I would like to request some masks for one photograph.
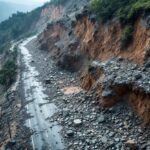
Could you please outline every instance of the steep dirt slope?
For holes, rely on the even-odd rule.
[[[129,46],[124,49],[121,49],[120,42],[121,34],[123,30],[123,27],[117,22],[111,22],[107,24],[100,24],[93,22],[87,17],[83,17],[83,19],[82,20],[78,20],[75,27],[75,35],[80,39],[81,43],[81,50],[85,51],[89,56],[90,58],[95,59],[103,60],[107,60],[111,58],[120,56],[128,59],[139,64],[144,62],[146,50],[148,49],[150,44],[150,40],[149,35],[150,35],[150,31],[147,27],[148,22],[147,22],[141,18],[139,18],[136,22],[134,27],[135,31],[133,36],[134,38],[132,42]]]

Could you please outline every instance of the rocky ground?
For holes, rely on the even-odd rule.
[[[2,101],[2,98],[1,100],[0,111],[0,149],[3,150],[19,150],[30,149],[30,138],[32,134],[32,133],[29,128],[28,128],[23,124],[25,124],[25,120],[28,116],[26,113],[25,109],[25,105],[21,100],[18,94],[18,92],[10,90],[8,90],[5,95]]]
[[[66,149],[71,150],[89,150],[93,149],[98,150],[126,150],[131,149],[150,150],[150,135],[149,129],[143,128],[141,127],[141,123],[142,123],[127,104],[122,105],[122,103],[109,109],[101,109],[99,106],[97,101],[92,100],[91,95],[80,89],[79,85],[79,79],[78,74],[72,74],[68,72],[63,71],[56,67],[54,63],[51,60],[48,52],[39,50],[36,47],[37,43],[33,40],[32,43],[29,43],[28,46],[33,57],[32,65],[36,66],[40,74],[38,78],[43,81],[44,86],[47,88],[47,93],[50,98],[50,103],[53,102],[58,106],[59,110],[53,117],[49,118],[50,123],[56,121],[63,127],[62,131],[62,135],[66,146]]]

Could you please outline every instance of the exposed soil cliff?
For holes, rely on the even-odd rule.
[[[77,20],[77,21],[74,32],[76,36],[80,39],[81,46],[81,50],[86,52],[89,56],[90,58],[95,59],[103,60],[107,60],[111,58],[120,56],[128,59],[139,64],[143,63],[145,58],[145,54],[150,45],[150,31],[147,27],[148,22],[142,18],[139,18],[136,22],[134,26],[133,40],[131,44],[127,47],[124,49],[121,48],[120,43],[121,35],[124,29],[117,21],[113,21],[107,24],[103,24],[95,22],[91,16],[91,18],[83,16],[82,19]]]

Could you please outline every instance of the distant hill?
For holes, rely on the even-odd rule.
[[[17,12],[18,11],[25,12],[30,11],[37,6],[31,5],[27,5],[12,3],[8,2],[0,1],[0,22],[5,21],[3,20],[10,18],[8,17],[12,15],[12,14]]]

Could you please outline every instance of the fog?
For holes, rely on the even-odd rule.
[[[50,0],[0,0],[0,3],[2,1],[7,2],[19,4],[30,5],[36,5],[34,4],[39,5],[40,5]]]
[[[49,0],[0,0],[0,22],[1,22],[9,18],[9,16],[13,15],[12,14],[17,12],[18,11],[25,12],[30,11],[37,7],[42,5]]]

